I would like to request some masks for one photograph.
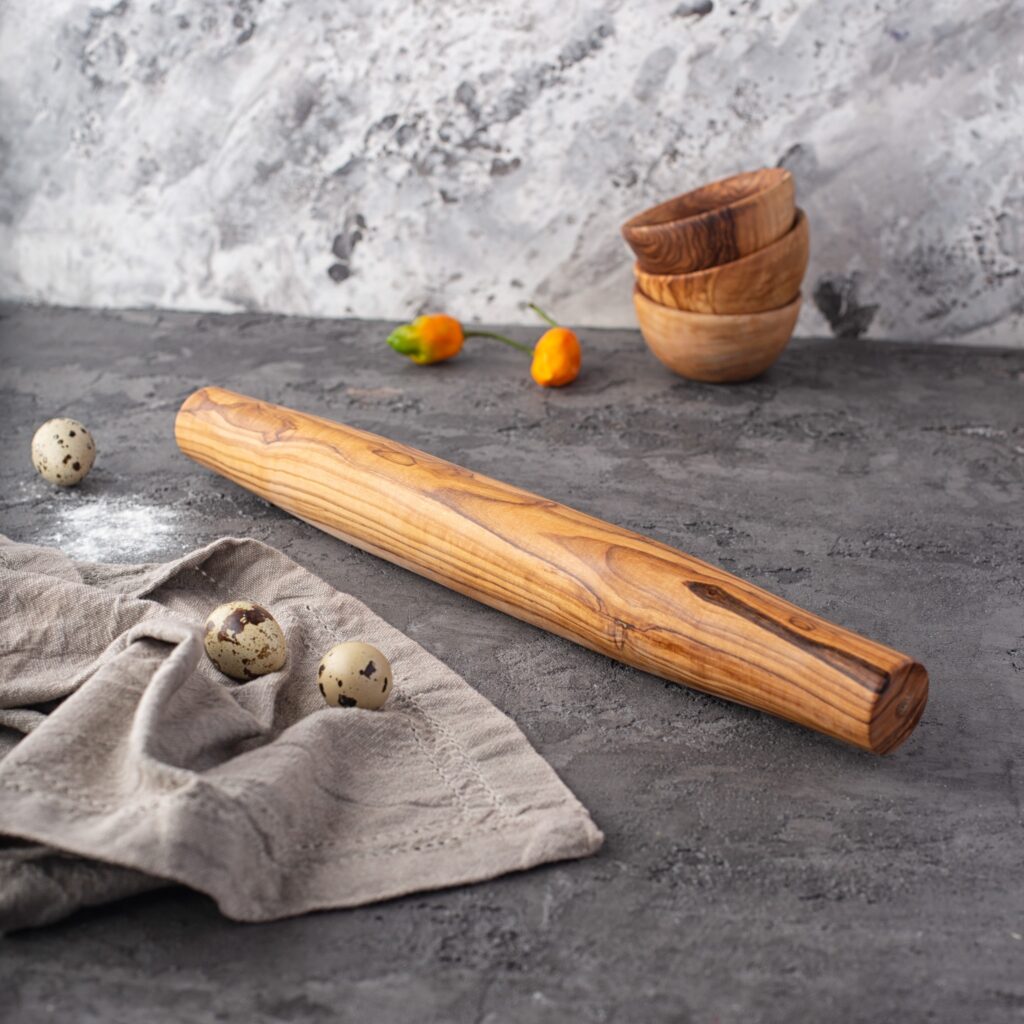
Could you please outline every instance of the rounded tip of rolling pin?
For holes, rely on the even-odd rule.
[[[181,447],[183,422],[188,415],[203,404],[209,388],[203,387],[193,392],[184,400],[175,416],[174,427],[175,439]]]
[[[917,662],[909,662],[892,676],[892,680],[877,708],[869,725],[869,742],[871,750],[879,754],[885,754],[894,750],[908,738],[922,716],[928,698],[929,678],[924,666]]]

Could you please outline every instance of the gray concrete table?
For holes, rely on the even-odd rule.
[[[572,388],[553,393],[532,386],[521,354],[479,341],[455,362],[424,370],[386,349],[386,324],[150,313],[96,313],[5,307],[0,325],[0,530],[18,540],[58,544],[87,559],[161,560],[225,534],[257,536],[361,599],[451,665],[516,722],[589,809],[608,837],[600,855],[466,888],[256,927],[228,923],[206,898],[173,888],[0,941],[0,1018],[12,1021],[215,1021],[534,1022],[1020,1021],[1024,1012],[1024,846],[1020,821],[1024,664],[1024,352],[802,340],[759,382],[723,389],[673,378],[647,355],[636,332],[586,332],[586,371]],[[186,393],[210,382],[377,431],[635,529],[721,565],[814,611],[921,657],[932,673],[932,698],[918,731],[886,760],[857,752],[798,728],[646,676],[504,616],[325,536],[184,459],[173,445],[172,416]],[[57,413],[81,418],[98,436],[100,461],[80,491],[59,493],[34,476],[27,453],[34,425]]]

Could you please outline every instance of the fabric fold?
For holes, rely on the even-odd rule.
[[[44,923],[86,906],[175,882],[210,895],[228,917],[258,922],[318,909],[352,906],[417,891],[478,881],[510,871],[596,852],[603,838],[587,813],[513,723],[450,669],[351,596],[340,593],[275,550],[252,540],[224,539],[163,565],[126,566],[71,562],[62,553],[0,539],[0,837],[0,920],[2,931]],[[288,636],[289,656],[283,670],[241,685],[222,676],[203,654],[200,627],[211,607],[235,597],[254,599],[270,608]],[[329,646],[344,639],[364,639],[386,652],[395,670],[396,692],[382,711],[328,708],[315,685],[316,663]]]

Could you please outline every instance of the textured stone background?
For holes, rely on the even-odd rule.
[[[794,170],[814,241],[802,331],[1024,345],[1024,3],[956,0],[743,2],[726,0],[572,3],[448,0],[444,3],[221,0],[5,1],[0,8],[0,296],[65,304],[285,311],[320,316],[400,317],[441,304],[464,317],[523,322],[525,299],[543,301],[563,319],[590,325],[632,325],[629,258],[616,229],[626,215],[660,198],[737,169],[780,162]]]

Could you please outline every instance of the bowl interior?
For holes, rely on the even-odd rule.
[[[626,222],[624,228],[629,229],[655,226],[682,220],[728,206],[776,187],[790,177],[790,172],[782,168],[766,168],[755,171],[744,172],[670,199],[635,216]]]

